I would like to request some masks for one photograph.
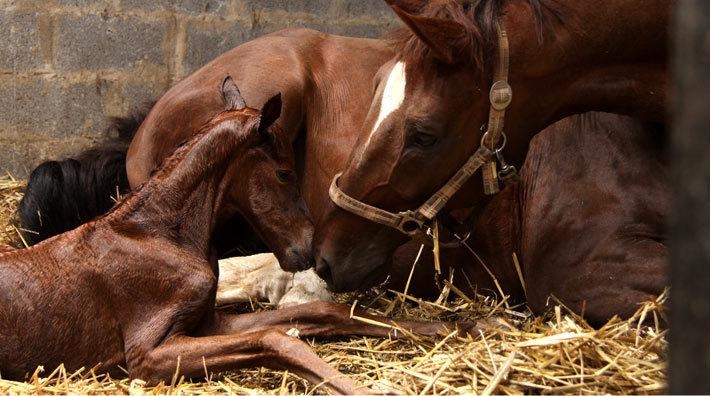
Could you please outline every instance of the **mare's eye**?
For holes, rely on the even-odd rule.
[[[289,181],[293,172],[290,170],[279,170],[276,172],[279,180],[284,183]]]
[[[426,133],[421,132],[417,132],[412,136],[412,140],[413,144],[422,147],[430,147],[434,145],[438,140],[436,136]]]

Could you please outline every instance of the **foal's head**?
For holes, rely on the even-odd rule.
[[[188,166],[194,174],[205,173],[199,169],[222,163],[224,168],[214,174],[217,179],[212,229],[236,214],[241,215],[274,253],[285,270],[296,270],[308,268],[311,263],[311,242],[313,228],[298,188],[295,173],[295,162],[293,149],[285,140],[285,134],[279,131],[275,122],[280,116],[282,103],[280,94],[269,99],[260,110],[247,107],[239,90],[231,78],[227,76],[221,87],[225,110],[210,121],[198,135],[206,134],[210,139],[200,139],[206,150],[195,150],[198,155],[193,164]],[[209,176],[205,174],[193,183],[202,183],[201,179]]]
[[[132,233],[160,235],[200,255],[211,255],[216,249],[216,230],[224,230],[239,216],[246,221],[277,257],[283,269],[292,271],[309,268],[311,264],[311,243],[313,227],[300,194],[295,175],[295,162],[293,149],[275,123],[281,112],[281,95],[277,94],[267,101],[260,110],[248,107],[232,79],[227,76],[219,87],[225,107],[197,131],[192,138],[176,149],[151,176],[144,186],[134,191],[131,197],[124,200],[108,215],[116,219],[112,227]]]

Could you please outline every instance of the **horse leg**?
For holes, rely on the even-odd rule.
[[[217,306],[225,305],[253,300],[262,301],[267,301],[281,308],[313,301],[333,301],[325,283],[315,273],[313,269],[295,273],[282,270],[276,257],[271,252],[249,256],[232,258],[219,260],[219,278],[216,302]]]
[[[558,261],[558,271],[538,274],[553,280],[543,294],[536,291],[530,294],[530,304],[537,311],[543,310],[548,295],[554,295],[576,312],[583,315],[588,322],[594,325],[600,325],[613,316],[618,314],[623,318],[629,318],[639,309],[642,303],[655,300],[667,283],[667,270],[668,263],[666,246],[650,238],[636,237],[620,237],[614,236],[600,242],[589,258],[575,262],[564,260]]]
[[[354,335],[380,337],[398,337],[399,329],[426,336],[435,336],[442,333],[448,333],[456,329],[464,333],[474,333],[476,329],[474,322],[460,322],[456,323],[405,321],[397,320],[371,315],[355,310],[352,317],[350,308],[344,305],[330,302],[317,301],[301,305],[273,311],[234,315],[220,313],[215,323],[215,328],[208,330],[216,334],[229,334],[250,332],[268,329],[278,329],[285,332],[290,331],[297,331],[298,335],[304,337],[329,337]]]
[[[555,124],[537,136],[531,144],[525,164],[521,170],[521,256],[528,299],[533,312],[542,312],[551,293],[594,325],[600,325],[616,314],[628,319],[637,310],[642,302],[655,299],[666,284],[667,250],[663,242],[666,238],[671,192],[668,187],[667,167],[661,158],[660,143],[656,141],[648,127],[628,118],[605,113],[589,113],[568,118]]]
[[[174,336],[148,353],[146,358],[141,360],[137,367],[129,368],[131,378],[141,378],[153,384],[163,381],[169,382],[176,374],[193,378],[203,377],[210,372],[222,372],[247,367],[258,366],[291,371],[314,384],[323,384],[333,392],[341,394],[353,394],[367,392],[366,388],[359,386],[345,375],[332,368],[315,354],[307,344],[280,331],[271,329],[252,332],[245,334],[221,335],[195,338],[186,336]]]

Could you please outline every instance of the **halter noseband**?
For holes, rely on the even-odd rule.
[[[499,24],[497,28],[499,43],[499,56],[493,83],[489,95],[491,105],[489,113],[488,127],[481,140],[481,145],[459,170],[436,192],[416,210],[394,213],[367,204],[345,194],[338,186],[338,181],[342,173],[336,174],[329,188],[329,196],[336,205],[347,211],[372,221],[398,230],[411,237],[426,238],[429,223],[433,220],[455,193],[459,191],[475,172],[481,167],[485,194],[490,195],[499,192],[499,178],[507,179],[515,175],[515,168],[505,163],[501,154],[504,143],[500,147],[496,147],[501,138],[505,141],[503,130],[505,111],[512,99],[512,89],[507,81],[509,70],[509,45],[506,32]],[[500,177],[496,169],[496,157],[503,167]]]

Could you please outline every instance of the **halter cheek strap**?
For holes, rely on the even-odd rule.
[[[514,173],[514,168],[505,164],[501,152],[504,144],[496,148],[503,134],[503,128],[505,111],[512,99],[512,90],[507,81],[509,65],[509,46],[506,32],[498,24],[499,54],[494,80],[489,95],[491,105],[489,113],[488,128],[481,140],[481,145],[459,170],[436,192],[423,204],[417,210],[393,213],[367,204],[345,194],[337,185],[341,174],[335,176],[330,186],[329,195],[332,201],[342,209],[377,223],[396,229],[409,236],[426,238],[428,225],[444,207],[447,203],[463,186],[479,168],[483,167],[483,173],[484,193],[493,194],[499,191],[498,178],[496,167],[496,157],[502,163],[504,171],[511,168]]]
[[[506,110],[512,100],[512,89],[507,80],[509,72],[509,43],[506,31],[497,23],[497,28],[499,39],[499,53],[497,67],[494,76],[494,82],[491,87],[489,94],[490,107],[489,114],[488,128],[481,141],[481,147],[485,146],[496,153],[502,161],[501,147],[496,150],[496,146],[501,139],[503,133],[505,113]],[[482,172],[484,191],[485,195],[492,195],[500,191],[495,160],[490,160],[484,166]]]

